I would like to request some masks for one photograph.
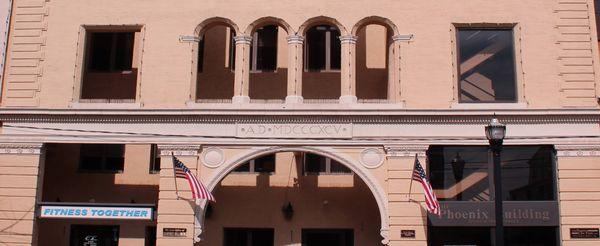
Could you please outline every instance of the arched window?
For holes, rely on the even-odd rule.
[[[321,24],[312,27],[307,30],[305,35],[304,58],[303,88],[302,90],[304,99],[310,104],[311,100],[317,102],[326,102],[329,100],[337,102],[341,94],[340,87],[340,75],[341,53],[340,32],[338,28],[332,25]]]

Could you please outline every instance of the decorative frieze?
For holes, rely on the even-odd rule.
[[[15,144],[0,144],[0,154],[8,154],[29,155],[40,155],[43,144],[39,143],[26,143],[22,144],[18,143],[13,143]]]
[[[237,124],[236,137],[245,138],[352,138],[352,124]]]
[[[201,151],[201,145],[159,145],[161,144],[157,145],[157,146],[160,152],[161,156],[169,156],[173,155],[178,156],[198,156],[198,155]]]
[[[560,157],[600,157],[600,145],[556,145],[555,147],[557,151],[557,156]]]
[[[426,152],[429,147],[428,145],[401,145],[397,146],[385,146],[384,148],[386,152],[386,156],[389,158],[393,158],[414,157],[415,155],[422,156],[426,156]]]

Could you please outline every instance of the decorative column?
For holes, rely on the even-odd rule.
[[[403,102],[401,84],[401,53],[400,55],[401,42],[410,41],[413,37],[412,33],[408,35],[398,35],[392,36],[392,41],[388,48],[388,102],[401,103]]]
[[[409,189],[416,155],[425,169],[426,167],[426,152],[429,146],[422,144],[403,144],[401,145],[390,145],[384,146],[387,162],[387,189],[389,201],[388,207],[391,224],[389,230],[389,245],[400,245],[404,244],[417,245],[427,245],[427,213],[424,213],[422,209],[426,207],[424,200],[424,195],[422,187],[416,182],[413,182],[410,192]],[[411,238],[401,238],[401,230],[415,230],[415,237]]]
[[[234,90],[234,95],[232,99],[232,103],[250,103],[249,92],[250,52],[251,47],[252,37],[247,35],[240,35],[234,37],[235,47],[235,67]]]
[[[180,178],[175,182],[172,160],[172,155],[176,156],[179,160],[183,162],[193,173],[197,173],[199,162],[198,158],[201,147],[200,145],[157,145],[161,155],[161,165],[160,176],[159,197],[157,215],[157,245],[182,245],[193,246],[196,234],[195,217],[194,217],[197,206],[191,198],[191,193],[189,185],[186,180]],[[163,228],[172,228],[185,229],[186,232],[184,237],[165,237],[163,234]],[[179,197],[177,196],[176,189],[178,190]]]
[[[302,85],[303,63],[303,49],[304,37],[297,35],[291,35],[287,37],[288,47],[288,69],[287,88],[287,92],[286,103],[303,103],[302,90]]]
[[[344,36],[340,36],[341,48],[341,90],[340,103],[357,103],[356,90],[356,71],[355,67],[356,49],[357,36],[349,35]]]
[[[9,245],[37,245],[37,228],[35,220],[36,216],[35,214],[37,203],[41,201],[43,178],[44,155],[43,144],[38,143],[34,144],[29,143],[23,144],[12,143],[10,144],[0,144],[0,194],[2,194],[0,201],[0,235],[0,242]]]

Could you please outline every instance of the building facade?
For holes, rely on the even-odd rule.
[[[70,1],[16,0],[12,2],[0,107],[0,244],[15,245],[344,245],[492,245],[495,240],[495,201],[502,201],[505,245],[598,245],[600,193],[599,57],[594,0],[419,1],[415,0],[339,1],[114,1]],[[174,177],[173,161],[175,157],[183,162],[215,196],[216,202],[194,201],[187,180]],[[424,166],[442,207],[441,216],[427,214],[422,186],[411,180],[416,159]],[[484,128],[495,117],[508,126],[499,168],[495,170]],[[500,169],[502,194],[496,194],[493,177]]]

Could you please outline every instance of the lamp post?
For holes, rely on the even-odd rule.
[[[486,137],[487,137],[493,157],[494,187],[495,215],[495,246],[504,246],[503,214],[502,193],[501,170],[501,157],[500,155],[504,138],[506,133],[506,126],[500,123],[496,117],[494,116],[489,124],[485,128]]]

